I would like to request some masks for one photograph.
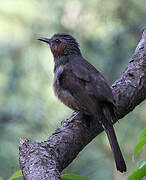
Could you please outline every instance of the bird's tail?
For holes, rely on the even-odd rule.
[[[111,122],[110,120],[111,118],[111,113],[109,112],[109,108],[105,106],[103,109],[103,112],[105,116],[106,120],[104,121],[107,121],[103,123],[104,129],[108,137],[109,142],[112,150],[116,165],[117,170],[118,170],[123,173],[124,171],[125,173],[127,169],[126,166],[124,159],[119,146],[116,136],[114,129]],[[108,120],[106,119],[109,118]],[[109,120],[110,122],[108,122]]]
[[[124,172],[126,172],[126,165],[122,154],[117,140],[114,129],[115,128],[111,127],[107,129],[105,129],[105,130],[108,137],[109,142],[112,150],[116,165],[117,170],[118,170],[123,173]]]

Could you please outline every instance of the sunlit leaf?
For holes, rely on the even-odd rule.
[[[142,136],[140,139],[140,140],[136,146],[134,150],[134,159],[135,159],[140,150],[141,150],[146,143],[146,136]]]
[[[22,171],[20,170],[18,171],[17,171],[7,180],[11,180],[22,176]]]
[[[127,180],[139,180],[143,178],[144,177],[146,177],[146,159],[144,159],[144,160],[140,162],[139,166],[133,171],[132,172],[129,176]]]
[[[75,174],[64,174],[60,176],[62,177],[60,178],[71,180],[89,180],[89,179]]]
[[[140,133],[140,137],[139,138],[141,139],[145,137],[146,139],[146,128],[144,128],[144,130]]]

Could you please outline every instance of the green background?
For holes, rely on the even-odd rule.
[[[28,138],[32,140],[39,141],[45,140],[60,126],[60,122],[70,116],[72,111],[59,102],[53,93],[52,87],[53,73],[53,57],[47,45],[35,40],[40,37],[49,37],[58,32],[65,32],[69,33],[78,39],[83,56],[93,64],[106,78],[111,85],[117,79],[127,66],[129,58],[131,57],[141,36],[142,29],[146,23],[146,9],[145,0],[112,0],[108,1],[98,0],[41,0],[2,0],[0,4],[0,176],[6,179],[14,172],[19,169],[18,156],[18,147],[20,138]],[[103,133],[93,140],[79,155],[68,168],[65,169],[64,173],[75,173],[89,178],[93,180],[124,180],[132,169],[134,169],[136,164],[132,160],[132,153],[135,146],[138,141],[138,135],[145,125],[146,109],[146,103],[143,102],[132,112],[116,124],[116,130],[119,142],[128,167],[128,173],[122,174],[116,171],[111,151],[105,133]],[[144,155],[144,149],[142,155]]]

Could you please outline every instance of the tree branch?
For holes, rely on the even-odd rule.
[[[61,180],[60,174],[62,170],[68,166],[76,157],[81,150],[96,136],[103,131],[103,128],[98,124],[97,120],[95,120],[91,117],[75,112],[69,119],[63,121],[61,127],[54,132],[49,138],[49,139],[44,142],[39,143],[30,141],[26,139],[20,141],[19,150],[19,156],[20,166],[22,170],[23,174],[25,180]],[[113,92],[117,103],[117,116],[119,120],[131,111],[140,103],[146,98],[146,28],[143,33],[142,38],[139,43],[133,55],[130,60],[126,69],[119,79],[112,85]]]

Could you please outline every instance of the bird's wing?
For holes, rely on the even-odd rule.
[[[87,60],[82,59],[80,60],[76,59],[71,62],[71,67],[72,75],[73,73],[76,77],[84,82],[84,91],[86,90],[90,95],[95,97],[97,101],[105,101],[112,103],[114,106],[115,104],[113,94],[111,89],[108,83],[101,73],[100,72],[96,70],[97,69],[86,61]]]
[[[59,79],[61,86],[65,89],[70,92],[70,93],[76,100],[81,107],[84,107],[83,109],[85,109],[88,113],[95,114],[97,111],[97,103],[94,98],[93,100],[85,89],[86,84],[86,80],[78,78],[70,69],[71,68],[66,68],[62,73]],[[81,111],[82,108],[80,108]]]

